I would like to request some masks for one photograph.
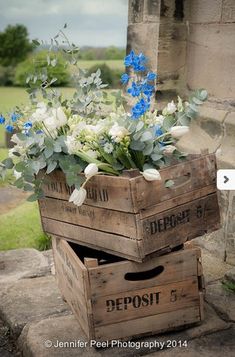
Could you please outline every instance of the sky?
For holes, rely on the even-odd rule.
[[[112,45],[126,47],[127,16],[128,14],[128,0],[0,0],[0,32],[9,24],[24,24],[28,29],[30,39],[38,39],[47,41],[57,33],[60,28],[66,23],[69,24],[66,33],[70,40],[79,46],[108,46]]]

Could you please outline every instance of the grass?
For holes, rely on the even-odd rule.
[[[104,63],[110,67],[112,69],[119,69],[124,71],[124,67],[123,60],[80,60],[78,63],[80,68],[84,69],[88,69],[94,65],[98,64],[100,65]]]
[[[26,247],[39,249],[41,250],[48,247],[50,244],[49,240],[45,236],[41,228],[40,217],[37,202],[33,203],[28,202],[24,202],[24,203],[13,209],[5,214],[0,215],[0,224],[1,228],[0,233],[0,250],[6,250],[11,249],[22,248]]]

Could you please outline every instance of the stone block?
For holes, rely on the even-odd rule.
[[[157,345],[150,350],[149,345],[143,345],[139,348],[128,346],[124,348],[120,348],[116,347],[96,350],[90,347],[89,343],[83,347],[71,347],[78,342],[88,342],[86,337],[83,333],[73,315],[70,316],[56,317],[49,318],[35,323],[28,324],[24,329],[19,339],[19,344],[24,356],[25,357],[48,357],[65,357],[82,356],[87,357],[92,356],[115,357],[127,357],[143,355],[160,349]],[[205,319],[200,325],[192,326],[187,329],[175,332],[147,337],[135,340],[137,342],[150,342],[154,343],[156,341],[166,344],[167,341],[172,340],[189,340],[209,334],[213,332],[220,331],[229,328],[230,325],[219,318],[208,304],[205,305]],[[55,347],[59,342],[64,342],[71,343],[70,347]],[[50,347],[46,347],[46,345],[53,345]]]
[[[190,89],[206,88],[210,96],[222,100],[233,101],[235,96],[235,78],[234,41],[232,40],[234,37],[234,24],[211,24],[209,25],[189,25],[190,32],[188,40],[187,55],[187,82]]]
[[[13,284],[6,284],[1,288],[0,295],[0,315],[4,321],[8,324],[12,332],[16,336],[18,336],[25,325],[29,322],[41,320],[52,315],[65,314],[70,314],[71,312],[67,304],[64,303],[60,295],[60,293],[56,285],[55,278],[50,276],[31,279],[23,279],[18,281]]]
[[[144,14],[143,18],[144,22],[159,22],[160,16],[160,9],[161,1],[159,0],[145,0],[144,3]]]
[[[199,117],[202,119],[212,119],[217,122],[222,123],[228,113],[228,111],[220,109],[214,108],[216,107],[211,107],[205,104],[200,107],[199,108]]]
[[[235,23],[235,4],[234,0],[223,0],[222,15],[222,22],[226,23],[231,22]]]
[[[144,22],[143,21],[144,2],[144,0],[129,0],[128,17],[128,24]]]
[[[220,22],[222,9],[222,4],[223,0],[189,0],[184,2],[185,6],[185,10],[186,18],[190,23],[209,23]]]
[[[235,267],[233,267],[233,268],[226,272],[224,276],[224,280],[233,284],[235,284]]]
[[[0,284],[13,282],[20,279],[41,276],[49,274],[51,269],[48,260],[43,254],[35,249],[25,248],[27,249],[20,249],[5,251],[0,252]]]
[[[158,45],[159,27],[159,23],[149,23],[147,24],[142,23],[138,24],[128,25],[127,45],[127,49],[128,53],[132,48],[136,53],[144,52],[149,59],[148,64],[151,70],[156,71],[157,67],[157,59]]]
[[[235,328],[231,327],[230,329],[222,331],[209,335],[203,336],[199,339],[197,339],[188,342],[187,346],[181,346],[172,349],[166,348],[165,350],[155,353],[147,355],[146,357],[179,357],[183,356],[188,357],[199,357],[197,356],[206,357],[219,357],[223,356],[232,357],[234,356],[235,342]]]
[[[214,308],[221,317],[222,318],[227,321],[231,321],[235,322],[235,295],[233,291],[229,291],[221,282],[216,282],[207,286],[206,290],[206,294],[205,298],[208,303],[214,307]]]

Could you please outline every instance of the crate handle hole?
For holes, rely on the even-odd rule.
[[[159,266],[158,266],[153,269],[147,271],[135,272],[130,272],[125,274],[124,279],[130,281],[135,281],[146,280],[154,278],[159,275],[164,271],[164,267],[161,265]]]

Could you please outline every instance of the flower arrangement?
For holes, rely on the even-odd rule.
[[[149,181],[162,179],[158,169],[175,161],[184,159],[187,155],[179,151],[176,146],[177,140],[189,131],[188,127],[190,123],[197,115],[197,108],[207,97],[207,92],[203,90],[198,90],[184,103],[179,96],[176,103],[172,100],[160,113],[154,107],[154,100],[157,75],[147,70],[147,58],[141,53],[136,55],[133,50],[124,58],[124,63],[129,71],[120,77],[124,87],[125,97],[120,91],[114,92],[110,95],[104,90],[106,86],[101,82],[99,70],[89,76],[86,71],[79,69],[77,59],[78,48],[68,40],[63,30],[58,33],[51,41],[51,46],[47,58],[47,66],[56,66],[58,50],[63,52],[70,66],[74,66],[73,77],[75,90],[72,98],[68,99],[63,98],[61,94],[51,86],[57,78],[48,78],[46,67],[39,73],[30,74],[27,79],[28,89],[31,105],[21,108],[16,108],[15,112],[7,119],[0,114],[0,124],[5,125],[6,130],[11,133],[16,130],[12,137],[14,147],[9,150],[9,157],[0,164],[0,172],[3,177],[7,169],[13,169],[16,179],[14,185],[32,193],[28,200],[32,201],[44,197],[42,186],[48,174],[57,169],[64,171],[67,185],[75,187],[69,201],[79,206],[83,203],[86,197],[86,183],[93,176],[98,174],[121,175],[123,170],[138,169],[145,179]],[[131,99],[131,108],[126,111],[128,95]],[[175,183],[170,181],[165,184],[169,187]],[[43,170],[44,174],[38,177],[39,170]],[[35,46],[40,44],[35,40]],[[112,94],[113,100],[109,100]]]

